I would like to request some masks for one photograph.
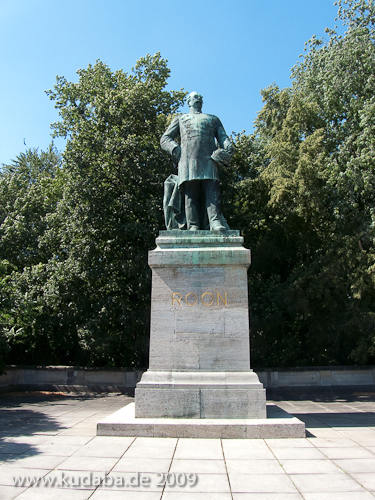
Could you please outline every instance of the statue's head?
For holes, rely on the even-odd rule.
[[[194,91],[189,94],[187,99],[187,103],[190,109],[192,107],[200,111],[201,111],[203,103],[203,96],[198,93]]]

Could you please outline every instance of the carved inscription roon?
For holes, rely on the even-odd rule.
[[[185,304],[189,306],[194,306],[200,303],[206,306],[211,306],[215,305],[219,306],[222,305],[227,306],[228,304],[227,291],[223,295],[218,292],[214,293],[206,292],[200,295],[200,296],[192,292],[190,292],[185,295],[181,293],[177,292],[172,292],[172,306],[177,305],[181,306]]]

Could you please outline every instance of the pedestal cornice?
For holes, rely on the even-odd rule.
[[[149,252],[149,258],[148,263],[151,268],[162,267],[196,267],[235,266],[244,266],[249,267],[251,260],[250,250],[243,247],[243,238],[237,230],[229,230],[224,232],[208,231],[185,231],[174,230],[170,231],[160,231],[159,236],[156,240],[157,248]]]

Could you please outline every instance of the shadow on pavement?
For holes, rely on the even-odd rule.
[[[36,391],[30,392],[24,391],[22,392],[4,393],[0,394],[0,461],[6,462],[15,458],[19,459],[22,458],[24,453],[28,456],[39,453],[33,442],[35,439],[29,437],[37,435],[55,435],[67,428],[62,424],[52,415],[47,414],[52,402],[53,408],[60,407],[68,412],[70,403],[92,400],[96,399],[99,395],[55,393]]]
[[[10,408],[2,408],[0,411],[0,461],[7,461],[16,458],[22,458],[22,454],[26,452],[36,454],[39,452],[28,438],[36,434],[56,434],[63,428],[54,418],[47,415],[42,412],[32,409]]]
[[[350,387],[339,387],[335,388],[329,387],[326,388],[322,387],[317,388],[313,387],[275,388],[267,388],[267,400],[278,401],[301,401],[324,402],[340,402],[344,403],[353,402],[375,402],[375,386],[352,386]]]
[[[360,428],[375,427],[375,412],[341,413],[342,412],[334,413],[293,413],[293,415],[306,423],[306,427],[313,428],[333,427],[336,428]]]

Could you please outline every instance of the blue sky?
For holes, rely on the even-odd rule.
[[[290,70],[304,49],[304,45],[312,35],[323,36],[325,27],[334,27],[337,8],[331,0],[71,0],[0,0],[0,57],[2,72],[0,83],[0,164],[8,163],[27,147],[45,149],[51,141],[50,124],[58,119],[57,111],[44,91],[53,87],[57,75],[64,76],[70,81],[77,81],[76,71],[99,59],[107,63],[113,71],[121,68],[128,73],[140,57],[160,51],[163,58],[168,60],[171,73],[168,88],[175,89],[196,90],[204,96],[204,111],[220,117],[227,132],[251,132],[256,114],[262,107],[260,91],[274,82],[281,87],[290,86]],[[58,148],[63,150],[64,142],[55,141]]]

